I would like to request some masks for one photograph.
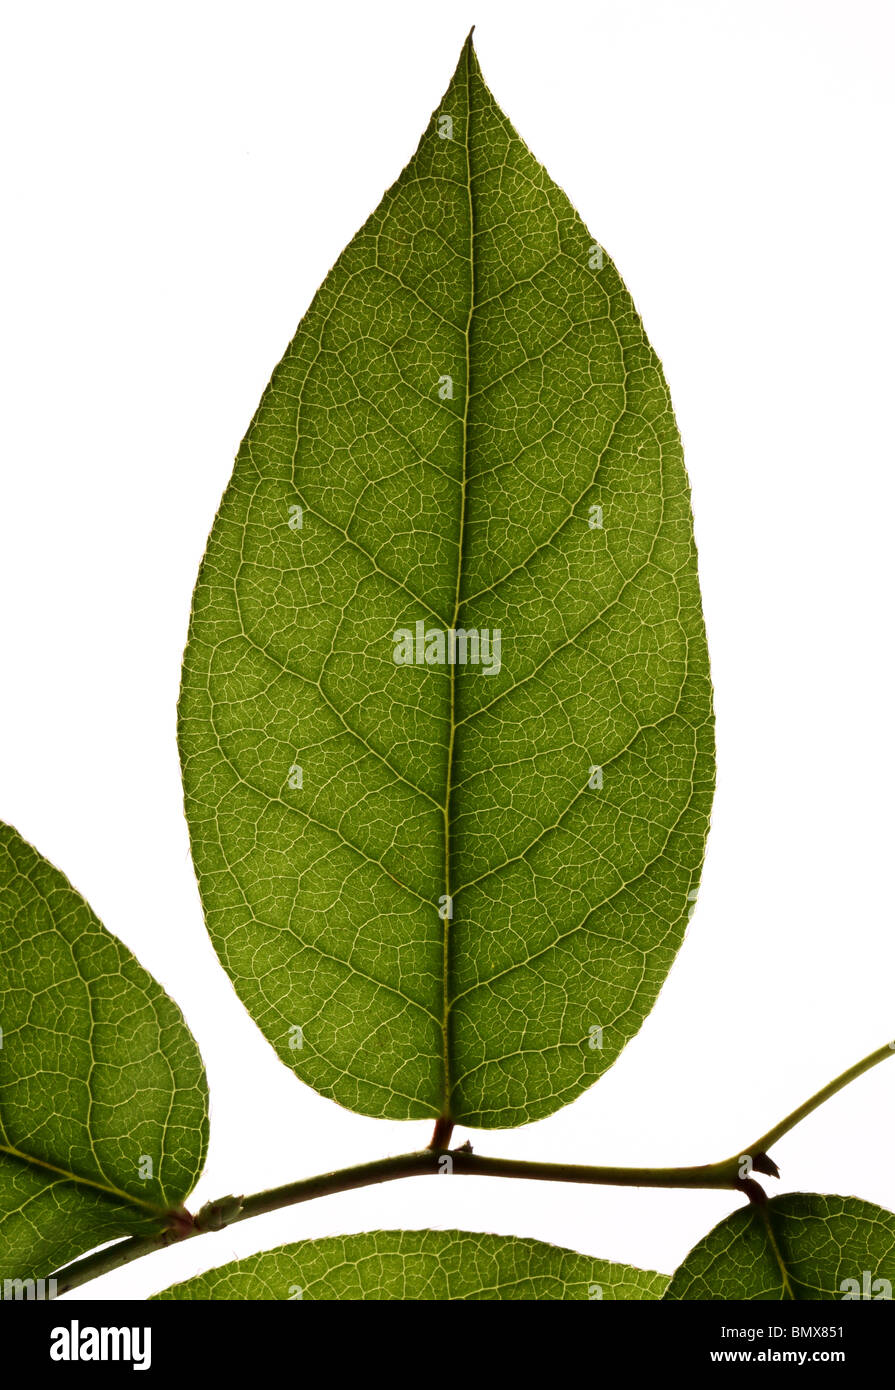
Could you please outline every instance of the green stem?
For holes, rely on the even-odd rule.
[[[895,1055],[895,1043],[888,1043],[848,1069],[805,1102],[758,1140],[749,1152],[755,1154],[766,1154],[770,1147],[817,1108],[837,1092],[879,1063]]]
[[[131,1237],[100,1249],[66,1266],[54,1276],[56,1285],[56,1298],[94,1279],[111,1272],[171,1244],[176,1239],[168,1229],[158,1234],[144,1237]],[[191,1230],[190,1235],[199,1233]]]
[[[209,1203],[194,1216],[172,1212],[170,1225],[156,1234],[131,1238],[106,1247],[68,1265],[56,1274],[57,1296],[166,1246],[283,1208],[352,1189],[411,1177],[447,1174],[589,1184],[691,1189],[720,1189],[741,1191],[754,1201],[761,1190],[748,1176],[741,1176],[741,1155],[714,1164],[674,1168],[643,1168],[575,1165],[495,1158],[479,1155],[466,1146],[455,1150],[432,1148],[383,1159],[304,1179],[243,1198],[229,1197]],[[755,1171],[776,1173],[776,1167],[767,1156],[767,1149],[820,1104],[871,1067],[893,1055],[895,1049],[887,1044],[841,1075],[746,1150],[754,1158]]]
[[[430,1148],[318,1175],[243,1198],[228,1197],[205,1205],[192,1220],[148,1236],[134,1237],[104,1248],[69,1265],[56,1274],[57,1296],[159,1249],[280,1209],[333,1194],[405,1178],[448,1174],[610,1185],[689,1188],[746,1189],[738,1175],[739,1158],[719,1164],[685,1168],[660,1168],[600,1167],[490,1158],[465,1150],[435,1150]]]

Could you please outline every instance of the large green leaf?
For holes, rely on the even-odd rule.
[[[119,1236],[161,1228],[169,1210],[179,1208],[201,1171],[207,1143],[207,1089],[201,1057],[177,1007],[123,946],[102,925],[65,877],[8,826],[0,826],[0,1279],[42,1278],[88,1249]]]
[[[155,1297],[168,1300],[426,1300],[541,1299],[636,1300],[661,1298],[668,1276],[600,1260],[533,1240],[456,1231],[415,1230],[411,1231],[379,1231],[300,1242],[233,1262],[165,1290]]]
[[[686,475],[664,375],[618,272],[494,103],[468,41],[453,79],[411,162],[330,272],[275,373],[242,445],[199,572],[184,665],[179,731],[192,849],[210,934],[243,1001],[283,1060],[320,1092],[366,1114],[408,1119],[442,1114],[478,1127],[510,1126],[543,1116],[576,1097],[610,1065],[650,1009],[680,943],[699,879],[713,786],[711,694]],[[451,663],[433,636],[417,665],[416,632],[484,631],[493,645]]]
[[[866,1201],[851,1197],[798,1193],[770,1200],[766,1213],[751,1205],[728,1216],[694,1247],[673,1276],[665,1295],[668,1300],[783,1300],[890,1299],[895,1281],[895,1214]]]

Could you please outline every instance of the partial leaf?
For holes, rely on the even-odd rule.
[[[686,473],[665,379],[618,271],[493,101],[470,43],[412,161],[331,270],[276,371],[242,445],[199,572],[184,664],[179,733],[192,850],[210,934],[241,998],[282,1059],[318,1091],[361,1113],[405,1120],[443,1114],[472,1126],[513,1126],[548,1114],[575,1098],[612,1063],[649,1011],[680,944],[699,880],[713,787],[713,713]]]
[[[177,1007],[124,946],[105,929],[67,879],[8,826],[0,824],[0,1229],[0,1278],[42,1278],[89,1249],[120,1236],[159,1229],[191,1190],[201,1170],[207,1146],[207,1088],[201,1058]]]
[[[851,1197],[799,1193],[771,1199],[765,1213],[752,1204],[729,1215],[693,1248],[672,1278],[664,1298],[671,1300],[782,1300],[891,1299],[895,1275],[895,1214],[866,1201]]]
[[[155,1296],[164,1300],[428,1300],[549,1299],[660,1299],[668,1276],[599,1260],[534,1240],[456,1231],[409,1231],[380,1231],[300,1242],[239,1260],[176,1285]]]

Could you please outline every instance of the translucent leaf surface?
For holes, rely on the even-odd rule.
[[[643,1021],[678,950],[699,880],[713,787],[711,690],[682,450],[661,368],[616,268],[493,101],[470,43],[413,159],[331,270],[273,376],[241,447],[199,574],[184,665],[179,731],[191,844],[209,931],[241,998],[283,1060],[317,1090],[364,1114],[410,1119],[442,1114],[474,1126],[509,1126],[546,1115],[577,1096],[609,1066]]]
[[[895,1275],[895,1214],[858,1198],[815,1194],[789,1194],[768,1202],[768,1222],[754,1206],[739,1209],[716,1226],[690,1253],[671,1279],[665,1299],[786,1300],[891,1299]]]
[[[42,1278],[88,1249],[119,1236],[158,1229],[189,1194],[201,1170],[207,1143],[207,1089],[202,1061],[178,1008],[126,949],[100,922],[65,877],[9,826],[0,824],[0,1257],[0,1278]]]
[[[533,1240],[456,1231],[380,1231],[301,1242],[237,1261],[175,1286],[156,1296],[161,1299],[318,1300],[638,1299],[659,1299],[667,1283],[667,1276],[607,1262]]]

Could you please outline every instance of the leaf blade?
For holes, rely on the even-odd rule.
[[[300,1242],[236,1261],[169,1288],[153,1297],[157,1300],[221,1299],[288,1300],[301,1296],[303,1300],[361,1300],[604,1299],[659,1299],[668,1276],[592,1258],[533,1240],[456,1231],[416,1231],[379,1231]]]
[[[240,451],[198,578],[184,664],[179,733],[193,855],[211,937],[243,1001],[282,1059],[313,1087],[361,1113],[408,1119],[442,1114],[479,1127],[512,1126],[550,1113],[579,1094],[610,1065],[648,1013],[682,937],[702,862],[713,781],[711,694],[685,471],[666,384],[625,287],[582,223],[493,102],[469,43],[414,158],[330,272],[273,377]],[[491,665],[395,664],[396,635],[430,626],[491,635]]]
[[[207,1145],[207,1089],[201,1058],[176,1006],[120,942],[106,930],[66,878],[11,827],[0,823],[0,1160],[0,1239],[4,1277],[43,1277],[91,1247],[119,1236],[158,1229],[189,1193],[201,1171]]]
[[[874,1280],[886,1279],[890,1299],[895,1278],[895,1214],[858,1198],[797,1192],[772,1199],[766,1206],[773,1239],[759,1210],[752,1204],[729,1215],[695,1246],[672,1277],[664,1297],[670,1301],[701,1299],[744,1299],[758,1301],[823,1301],[843,1298],[850,1288],[843,1288],[844,1281],[855,1281],[858,1297],[875,1297]]]

